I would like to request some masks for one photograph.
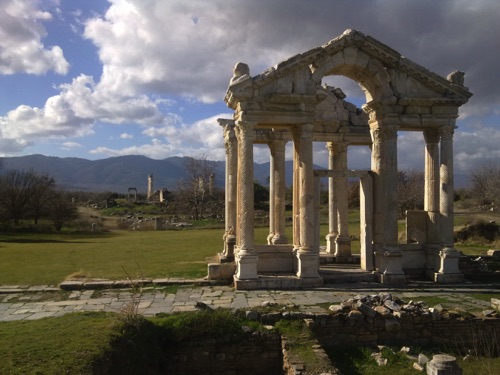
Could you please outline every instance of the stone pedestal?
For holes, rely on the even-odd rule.
[[[298,266],[297,277],[302,278],[316,278],[321,279],[318,272],[319,268],[319,256],[311,251],[297,250],[296,254],[298,262]]]
[[[257,271],[258,256],[256,254],[248,253],[244,250],[240,250],[236,256],[237,269],[236,272],[236,278],[241,280],[256,279],[258,278]]]
[[[326,252],[333,255],[335,253],[336,249],[336,245],[335,241],[337,236],[334,234],[331,233],[327,234],[325,238],[326,240]]]
[[[395,249],[391,249],[387,248],[382,251],[375,252],[377,263],[383,267],[378,267],[378,274],[379,282],[385,284],[405,284],[406,280],[404,272],[402,266],[402,251]]]
[[[346,237],[338,236],[335,241],[336,248],[335,252],[335,256],[338,258],[344,258],[351,257],[351,242],[350,237]]]
[[[226,234],[224,237],[224,251],[223,253],[219,255],[219,261],[222,263],[229,262],[233,262],[234,260],[234,252],[236,241],[236,236],[232,234]]]
[[[464,277],[460,270],[458,265],[459,263],[460,253],[453,248],[445,248],[439,252],[440,261],[440,265],[439,272],[435,273],[434,278],[436,282],[441,283],[451,283],[462,282],[464,281]]]
[[[443,354],[434,355],[432,361],[428,362],[426,367],[427,369],[427,375],[463,375],[462,369],[458,365],[455,357],[449,355]]]

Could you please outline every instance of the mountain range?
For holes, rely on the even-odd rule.
[[[148,185],[148,176],[153,174],[153,190],[164,188],[171,190],[175,188],[179,180],[186,177],[186,165],[187,157],[172,157],[160,160],[152,159],[144,156],[134,155],[114,157],[97,160],[91,160],[71,157],[65,158],[45,156],[37,154],[17,157],[2,157],[2,166],[0,170],[0,174],[10,170],[33,170],[40,174],[47,174],[55,179],[58,186],[68,190],[89,191],[99,192],[108,191],[120,193],[127,193],[130,187],[136,188],[139,193],[147,193]],[[254,170],[255,180],[264,185],[268,185],[270,163],[264,163],[260,164],[254,163]],[[215,182],[217,186],[224,187],[225,173],[225,161],[214,161]],[[469,187],[469,176],[455,174],[455,188]],[[286,182],[289,187],[292,183],[292,173],[293,165],[292,161],[286,161]]]
[[[120,193],[127,193],[130,187],[136,188],[139,193],[146,193],[148,188],[148,176],[153,174],[153,189],[157,190],[161,188],[174,189],[179,180],[186,177],[186,167],[187,157],[172,157],[161,160],[157,160],[142,156],[134,155],[114,157],[97,160],[89,160],[81,158],[70,158],[51,157],[37,154],[17,157],[2,157],[2,167],[0,174],[10,170],[21,170],[25,171],[32,170],[40,174],[47,174],[55,179],[58,186],[68,190],[91,191],[97,192],[108,191]],[[225,161],[214,161],[215,184],[224,188],[225,172]],[[269,163],[255,165],[255,180],[266,185],[269,174]]]

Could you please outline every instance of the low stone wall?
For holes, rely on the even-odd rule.
[[[467,319],[441,316],[437,319],[432,316],[414,316],[409,314],[399,318],[393,316],[385,317],[378,315],[372,318],[368,318],[362,314],[347,314],[342,313],[328,316],[316,316],[309,324],[323,346],[329,346],[362,345],[366,346],[379,345],[411,346],[440,345],[448,345],[460,348],[472,348],[480,351],[483,342],[489,342],[498,343],[500,339],[500,322],[499,318]]]
[[[256,375],[283,374],[283,362],[281,338],[279,334],[271,332],[255,332],[249,335],[247,339],[234,341],[230,338],[200,340],[195,342],[181,343],[177,349],[177,353],[172,356],[169,367],[165,373],[181,375],[204,374],[233,375]]]

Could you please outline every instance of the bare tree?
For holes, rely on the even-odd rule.
[[[42,175],[36,175],[31,191],[29,202],[30,216],[34,219],[34,223],[37,224],[40,217],[42,216],[44,209],[47,209],[55,188],[55,179],[46,174]]]
[[[214,192],[215,162],[209,160],[204,154],[196,158],[187,158],[185,162],[186,177],[180,180],[177,185],[175,192],[177,203],[181,205],[181,208],[192,213],[194,219],[197,220],[201,219],[205,213],[208,203],[214,196]]]
[[[473,195],[479,204],[499,206],[500,202],[500,162],[492,162],[492,163],[484,165],[472,173]]]
[[[72,198],[68,192],[62,191],[53,191],[50,198],[50,203],[49,210],[48,214],[54,225],[54,229],[57,231],[61,230],[63,225],[69,221],[76,219],[79,217],[78,211],[72,200]]]
[[[423,171],[410,170],[408,171],[398,171],[398,204],[401,217],[406,217],[406,210],[422,210],[424,207],[424,189],[425,179]]]
[[[7,173],[0,179],[0,191],[3,198],[1,203],[6,219],[13,221],[15,225],[18,225],[22,217],[26,214],[34,187],[39,177],[32,171],[27,172],[14,170]]]

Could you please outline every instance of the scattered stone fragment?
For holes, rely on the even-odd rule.
[[[329,308],[329,310],[335,313],[342,312],[343,310],[343,306],[341,305],[331,305]]]
[[[356,308],[364,315],[370,318],[371,318],[375,317],[377,313],[370,307],[366,305],[360,301],[358,301]]]
[[[496,314],[495,310],[487,309],[482,311],[482,315],[486,317],[491,317],[495,315]]]
[[[422,372],[424,371],[424,367],[418,363],[414,362],[416,363],[413,363],[413,368],[418,371]]]
[[[401,308],[395,301],[388,299],[384,301],[384,305],[388,308],[393,311],[400,311],[401,309]]]
[[[429,358],[425,355],[421,353],[420,353],[418,357],[418,364],[420,364],[422,366],[426,365],[429,361]]]
[[[387,316],[391,314],[391,311],[387,308],[384,306],[377,306],[373,309],[382,316]]]

